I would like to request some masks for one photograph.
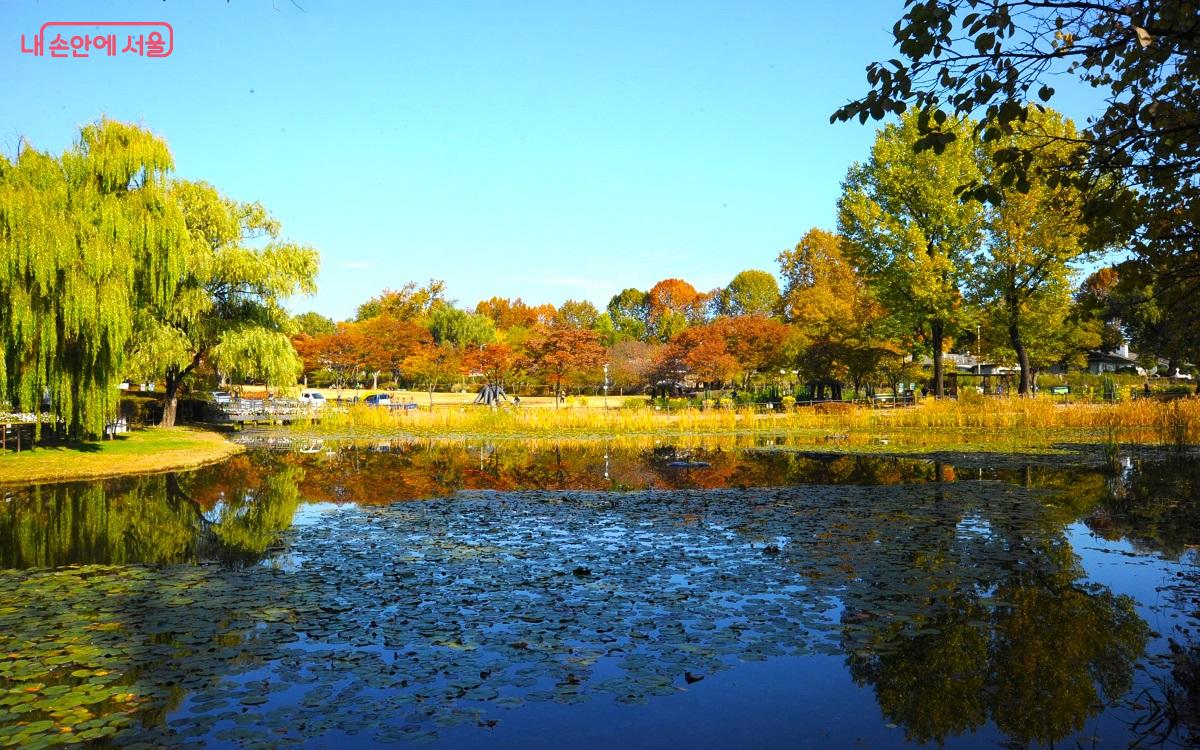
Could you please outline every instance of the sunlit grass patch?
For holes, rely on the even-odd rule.
[[[41,447],[16,453],[11,451],[0,453],[0,483],[23,483],[77,480],[192,468],[234,455],[244,449],[219,434],[206,429],[180,428],[151,428],[118,435],[116,439],[59,446]]]

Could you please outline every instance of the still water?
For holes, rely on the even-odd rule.
[[[0,490],[0,746],[64,743],[149,747],[684,747],[693,748],[1194,746],[1200,736],[1200,471],[1194,461],[1133,460],[1116,473],[1070,460],[987,455],[935,460],[799,454],[782,444],[692,443],[292,443],[251,452],[200,471],[97,483]]]

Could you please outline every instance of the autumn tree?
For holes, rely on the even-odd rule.
[[[725,288],[721,289],[715,301],[716,311],[719,315],[734,317],[747,315],[770,316],[777,313],[781,297],[780,287],[774,275],[766,271],[752,269],[739,272]]]
[[[409,281],[399,290],[386,289],[378,295],[360,305],[356,311],[356,320],[361,322],[379,316],[387,316],[397,320],[421,322],[438,306],[446,303],[444,297],[445,285],[443,281],[431,279],[424,287],[413,281]]]
[[[529,329],[539,325],[551,325],[556,317],[557,311],[553,305],[549,304],[530,306],[520,298],[511,299],[499,297],[494,297],[477,303],[475,313],[490,318],[498,330],[505,331],[511,328],[524,328]]]
[[[386,314],[359,323],[355,326],[359,337],[359,344],[362,348],[362,362],[365,369],[373,375],[373,388],[378,388],[378,375],[382,372],[390,374],[395,381],[400,379],[404,361],[417,350],[432,343],[432,338],[428,330],[410,320],[396,319]]]
[[[590,302],[585,300],[581,301],[568,299],[559,306],[554,324],[582,329],[591,329],[595,328],[600,314],[596,307]]]
[[[506,385],[510,378],[524,363],[524,356],[506,343],[492,343],[481,347],[467,350],[463,357],[463,367],[473,373],[479,372],[488,384]]]
[[[608,354],[610,364],[609,373],[612,387],[620,393],[637,388],[647,383],[656,359],[658,345],[630,339],[617,342],[610,347]]]
[[[604,360],[605,352],[595,331],[562,327],[540,328],[528,344],[528,354],[530,365],[554,383],[554,394],[561,394],[563,380],[570,375],[598,367]]]
[[[662,359],[669,363],[680,362],[690,377],[707,388],[711,385],[717,387],[736,376],[741,369],[739,362],[730,353],[726,344],[725,331],[721,325],[711,324],[689,328],[679,333],[668,345]]]
[[[1114,351],[1124,343],[1124,336],[1120,326],[1120,309],[1121,299],[1118,290],[1119,276],[1115,267],[1107,266],[1098,269],[1086,277],[1075,292],[1073,299],[1077,314],[1082,320],[1094,326],[1100,337],[1100,349],[1104,351]]]
[[[808,380],[815,381],[820,392],[827,386],[840,395],[840,381],[849,379],[857,392],[882,359],[890,350],[886,342],[894,334],[887,328],[894,323],[879,302],[867,279],[857,271],[847,254],[850,249],[844,239],[826,231],[814,228],[809,231],[794,248],[779,254],[781,274],[785,281],[782,306],[786,320],[794,325],[796,336],[792,341],[794,362]]]
[[[402,364],[403,371],[416,382],[424,386],[428,390],[429,406],[433,407],[433,394],[439,383],[447,382],[463,370],[463,352],[457,348],[447,344],[421,346],[407,357]]]
[[[334,377],[334,385],[339,391],[356,379],[366,367],[366,348],[360,323],[338,323],[334,334],[297,340],[297,350],[304,359],[306,367],[311,366],[329,371]]]
[[[691,325],[704,323],[711,296],[699,292],[689,283],[681,279],[671,278],[657,282],[646,294],[646,302],[648,335],[665,342],[670,340],[681,331]]]
[[[969,121],[948,122],[944,127],[960,136],[945,145],[940,152],[914,150],[922,135],[919,112],[908,112],[897,122],[880,129],[867,162],[850,167],[838,208],[839,232],[847,239],[851,261],[870,278],[877,297],[898,321],[910,329],[927,332],[933,363],[934,393],[944,395],[943,350],[962,313],[962,290],[973,258],[981,247],[984,224],[982,205],[960,200],[955,188],[980,178],[977,145]]]
[[[280,226],[259,203],[241,203],[225,197],[207,183],[182,181],[172,184],[168,198],[182,211],[188,235],[180,250],[186,260],[186,272],[165,290],[168,294],[153,304],[142,305],[136,317],[137,338],[130,364],[132,372],[149,375],[155,373],[165,381],[162,424],[169,427],[175,423],[180,386],[206,360],[220,372],[277,384],[293,384],[299,376],[301,364],[286,332],[291,321],[281,302],[294,294],[314,292],[319,259],[315,249],[278,241]]]
[[[778,320],[761,315],[744,315],[736,317],[720,319],[712,324],[724,339],[726,350],[737,364],[737,371],[741,376],[741,387],[748,388],[755,376],[783,366],[783,344],[789,334],[787,326]]]

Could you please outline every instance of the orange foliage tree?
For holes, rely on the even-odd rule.
[[[604,360],[605,352],[595,331],[563,327],[541,328],[528,341],[528,356],[532,366],[554,384],[555,395],[562,393],[563,378],[598,367]]]
[[[362,350],[362,361],[365,369],[374,376],[373,387],[378,387],[378,377],[381,372],[389,373],[397,382],[401,377],[404,361],[417,350],[432,343],[432,337],[427,329],[410,321],[397,319],[386,315],[370,319],[355,325],[359,336],[358,343]]]
[[[650,335],[662,341],[668,341],[681,331],[690,325],[696,325],[704,321],[712,295],[700,293],[688,282],[674,277],[657,282],[647,293],[647,304]]]
[[[464,368],[461,351],[454,347],[446,344],[439,345],[425,344],[411,353],[402,364],[403,371],[416,382],[424,386],[428,392],[430,407],[433,407],[433,393],[439,383],[446,381],[461,373]]]

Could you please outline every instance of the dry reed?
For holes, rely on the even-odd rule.
[[[1125,442],[1182,445],[1200,443],[1200,398],[1183,398],[1167,402],[1145,399],[1107,404],[1061,403],[1049,398],[1002,397],[960,402],[929,399],[914,407],[894,409],[851,408],[832,412],[802,406],[785,411],[765,413],[742,409],[662,411],[650,409],[589,409],[509,408],[493,409],[482,406],[458,406],[416,411],[391,411],[358,405],[342,410],[328,409],[315,428],[323,432],[366,431],[427,436],[448,435],[681,435],[701,433],[784,433],[802,430],[830,430],[842,432],[908,430],[973,430],[1022,432],[1056,430],[1092,431],[1098,439],[1119,432]]]

